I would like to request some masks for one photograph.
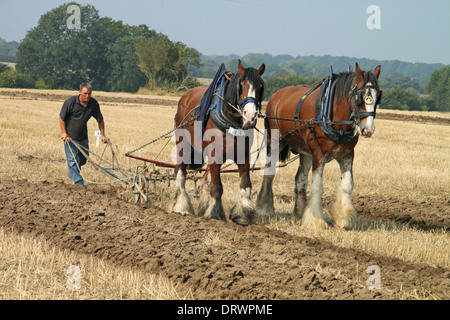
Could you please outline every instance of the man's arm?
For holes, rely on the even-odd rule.
[[[65,121],[60,117],[62,116],[59,116],[59,122],[62,134],[61,138],[63,141],[67,141],[65,140],[70,139],[69,135],[67,133],[66,129],[66,125]]]
[[[103,118],[99,123],[98,121],[98,125],[101,132],[101,137],[103,142],[105,143],[110,139],[105,136],[105,124]]]

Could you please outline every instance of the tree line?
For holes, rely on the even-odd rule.
[[[9,59],[16,48],[17,63],[15,70],[0,63],[0,87],[11,87],[49,89],[76,89],[81,82],[91,82],[97,90],[135,92],[146,86],[151,89],[160,88],[171,91],[184,90],[200,85],[196,77],[212,78],[222,61],[234,71],[238,57],[248,66],[266,64],[265,80],[267,85],[266,100],[276,91],[284,86],[316,83],[328,75],[330,63],[338,72],[354,66],[355,58],[325,56],[321,57],[260,54],[251,53],[241,57],[236,55],[205,57],[194,48],[190,48],[183,43],[170,41],[166,35],[159,33],[145,25],[131,26],[107,17],[100,17],[95,7],[72,2],[58,7],[42,15],[37,26],[29,30],[21,43],[7,43],[0,38],[0,53],[8,54]],[[450,111],[450,67],[438,64],[414,64],[398,61],[376,61],[368,59],[358,59],[358,62],[365,70],[381,63],[383,69],[380,84],[384,91],[382,106],[389,109]],[[69,28],[68,21],[72,17],[68,6],[76,6],[79,10],[80,15],[78,28]]]
[[[363,70],[372,68],[378,65],[382,65],[382,72],[383,78],[398,73],[415,80],[419,84],[421,88],[425,88],[432,72],[446,66],[439,63],[413,63],[396,60],[379,60],[364,58],[355,58],[343,56],[332,56],[328,55],[320,56],[306,56],[278,55],[250,53],[240,57],[236,55],[202,56],[202,62],[204,66],[200,68],[193,68],[192,72],[193,76],[206,78],[210,78],[214,75],[214,71],[212,67],[223,62],[227,65],[238,58],[250,65],[260,65],[263,61],[266,66],[265,77],[276,76],[284,77],[289,75],[298,74],[304,77],[322,77],[328,75],[330,64],[336,72],[346,71],[349,67],[353,69],[356,61]]]

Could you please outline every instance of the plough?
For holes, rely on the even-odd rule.
[[[119,183],[130,189],[133,195],[133,199],[135,203],[148,203],[150,194],[155,194],[157,189],[157,183],[166,183],[170,188],[170,182],[176,179],[175,172],[176,165],[171,163],[159,161],[160,160],[146,158],[134,155],[135,152],[163,138],[170,138],[173,133],[176,129],[170,131],[142,146],[125,154],[124,156],[141,161],[145,164],[136,166],[134,170],[125,170],[121,167],[117,157],[118,152],[118,148],[109,141],[106,142],[105,147],[101,155],[96,154],[73,141],[72,142],[86,158],[86,159],[103,173],[113,179],[113,183]],[[196,191],[198,179],[201,179],[201,174],[206,171],[205,167],[198,169],[188,169],[188,171],[186,179],[194,182]],[[228,163],[221,169],[220,173],[227,173],[238,172],[238,169],[227,169],[234,163]],[[285,167],[299,157],[295,157],[288,162],[279,164],[278,168]],[[111,153],[111,160],[105,160],[105,154],[108,149]],[[257,167],[253,166],[252,171],[265,169],[265,167]],[[153,192],[149,193],[150,185],[153,185]],[[260,153],[261,147],[256,152]],[[93,158],[97,158],[96,162]],[[194,197],[198,197],[197,193]],[[161,150],[158,155],[163,151]]]

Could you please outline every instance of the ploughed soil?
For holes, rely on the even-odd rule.
[[[91,187],[84,189],[61,182],[35,182],[1,179],[0,184],[0,226],[7,231],[35,236],[41,235],[53,245],[79,253],[93,255],[115,264],[167,276],[175,283],[180,294],[188,294],[189,289],[195,299],[400,299],[417,290],[422,298],[429,294],[448,300],[450,291],[450,270],[408,263],[400,260],[354,250],[337,247],[329,243],[304,237],[297,237],[259,225],[242,227],[233,223],[171,213],[149,204],[133,204],[119,198],[115,190],[98,189]],[[398,220],[415,224],[420,228],[438,228],[449,225],[449,216],[443,203],[427,206],[426,215],[421,213],[422,203],[400,203],[386,198],[384,205],[375,210],[372,206],[381,200],[356,197],[355,206],[361,215],[371,215],[364,207],[369,207],[378,212],[374,218]],[[370,276],[366,271],[370,265],[379,265],[382,290],[369,290],[365,285]]]

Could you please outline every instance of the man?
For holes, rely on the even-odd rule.
[[[87,154],[89,149],[87,122],[92,116],[97,120],[101,135],[102,140],[105,144],[109,139],[105,136],[105,126],[103,117],[101,113],[99,104],[96,99],[91,98],[92,92],[92,86],[86,82],[80,85],[79,95],[71,97],[64,102],[59,117],[59,121],[62,133],[61,137],[64,142],[65,152],[67,160],[69,175],[76,185],[84,187],[84,181],[81,175],[80,170],[87,160],[85,157],[72,142],[73,141],[84,147],[83,151]]]

